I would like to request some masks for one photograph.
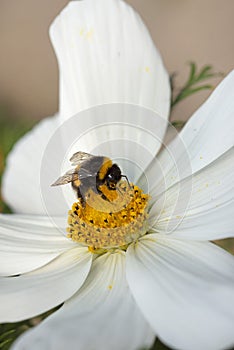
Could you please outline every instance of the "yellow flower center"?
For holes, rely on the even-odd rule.
[[[103,199],[101,195],[96,193],[91,188],[87,194],[87,200],[83,205],[79,200],[73,204],[68,216],[68,220],[67,237],[72,239],[73,241],[81,243],[89,247],[90,251],[94,252],[99,249],[122,248],[146,233],[147,229],[148,203],[149,195],[143,193],[141,189],[134,185],[129,185],[127,182],[123,181],[118,184],[116,190],[110,190],[104,186],[101,190],[107,199]]]

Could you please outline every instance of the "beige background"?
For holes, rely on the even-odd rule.
[[[0,40],[1,44],[0,81],[0,106],[4,106],[14,117],[38,119],[56,113],[58,102],[58,76],[57,65],[54,53],[49,41],[48,32],[49,25],[53,19],[69,0],[0,0]],[[170,73],[175,71],[180,73],[178,85],[182,83],[187,73],[186,61],[194,60],[200,66],[208,63],[213,65],[216,71],[229,72],[234,66],[234,49],[233,30],[234,0],[127,0],[131,5],[140,13],[147,25],[157,46],[162,54],[167,68]],[[209,92],[202,92],[178,105],[173,112],[174,119],[186,119],[207,96]],[[216,85],[220,79],[216,79],[212,81]]]

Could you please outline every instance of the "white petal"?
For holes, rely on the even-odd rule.
[[[234,184],[233,180],[234,176],[234,148],[232,148],[224,154],[218,159],[192,176],[171,187],[158,198],[150,213],[154,228],[157,232],[166,233],[170,233],[175,237],[202,240],[212,240],[234,236]]]
[[[48,210],[45,206],[42,190],[41,181],[41,172],[45,173],[49,172],[53,178],[56,178],[58,170],[53,167],[54,158],[61,152],[59,148],[54,154],[54,157],[50,160],[51,164],[50,169],[42,169],[42,160],[44,156],[45,150],[49,140],[57,128],[58,124],[58,118],[55,117],[45,119],[36,126],[28,133],[17,142],[7,159],[6,169],[3,177],[2,190],[4,199],[14,212],[29,214],[43,214]],[[54,215],[64,214],[67,210],[63,202],[54,200]]]
[[[216,159],[234,145],[234,120],[233,116],[234,110],[234,70],[225,78],[208,99],[189,120],[178,136],[160,153],[156,162],[153,162],[146,175],[151,183],[151,191],[156,196],[175,183],[192,174],[198,171]]]
[[[16,214],[18,215],[0,215],[0,275],[3,276],[16,275],[31,271],[44,265],[68,249],[69,249],[75,245],[65,237],[64,234],[67,230],[61,225],[66,224],[66,219],[62,218],[49,219],[48,217],[32,216],[24,216]]]
[[[94,350],[98,349],[107,350],[137,350],[142,348],[149,347],[152,343],[154,336],[149,326],[143,318],[130,293],[125,278],[125,255],[122,251],[114,254],[107,254],[96,259],[87,280],[78,293],[59,310],[48,318],[41,324],[33,330],[25,334],[18,340],[13,348],[15,350],[30,348],[48,350],[62,350],[66,349],[73,350]]]
[[[148,32],[138,14],[128,5],[124,2],[119,0],[90,0],[86,1],[71,1],[60,14],[52,24],[50,34],[58,58],[60,71],[60,110],[63,118],[69,117],[84,109],[97,105],[115,102],[136,104],[155,110],[163,117],[167,118],[170,104],[170,90],[168,76],[162,62],[160,55],[156,49]]]
[[[77,247],[69,250],[56,258],[48,264],[43,267],[32,272],[23,275],[12,277],[0,277],[0,322],[14,322],[33,317],[46,311],[60,304],[72,296],[82,285],[89,271],[92,260],[92,254],[88,252],[87,248],[83,247]]]
[[[234,257],[218,247],[210,243],[194,242],[175,240],[157,235],[149,235],[136,244],[131,246],[127,253],[127,280],[137,303],[155,331],[164,342],[173,348],[189,350],[215,350],[226,349],[234,345],[234,334],[233,330],[234,318],[233,300],[234,294]]]

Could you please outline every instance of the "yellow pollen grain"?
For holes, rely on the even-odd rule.
[[[115,193],[113,200],[105,200],[98,194],[90,190],[88,199],[83,206],[79,201],[75,202],[68,214],[68,220],[67,237],[76,242],[86,245],[91,253],[96,254],[103,254],[105,249],[118,248],[125,250],[128,244],[137,239],[141,236],[146,233],[147,228],[148,206],[149,195],[143,193],[139,187],[131,185],[130,187],[126,181],[123,181],[117,187],[117,189],[110,192]]]
[[[102,255],[107,252],[107,249],[99,248],[95,248],[92,246],[88,246],[88,251],[94,254],[101,255]]]
[[[79,32],[79,35],[85,39],[91,39],[93,36],[94,31],[93,29],[87,30],[83,28],[81,28]]]
[[[86,38],[89,39],[91,39],[93,35],[93,29],[91,29],[91,30],[87,32]]]
[[[112,290],[113,286],[111,285],[109,285],[108,288],[110,290]]]
[[[150,72],[150,68],[147,66],[146,68],[145,66],[145,70],[148,74]]]

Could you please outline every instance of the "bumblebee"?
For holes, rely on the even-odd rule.
[[[71,169],[58,179],[52,186],[56,186],[71,183],[72,187],[76,191],[78,199],[80,200],[83,205],[85,205],[87,199],[88,193],[90,189],[98,195],[101,195],[104,200],[109,200],[108,195],[108,191],[116,191],[116,187],[122,177],[126,178],[127,182],[129,183],[126,175],[122,175],[121,171],[118,165],[112,162],[108,157],[102,156],[96,156],[88,153],[82,152],[76,152],[70,159],[70,161],[75,168]]]

